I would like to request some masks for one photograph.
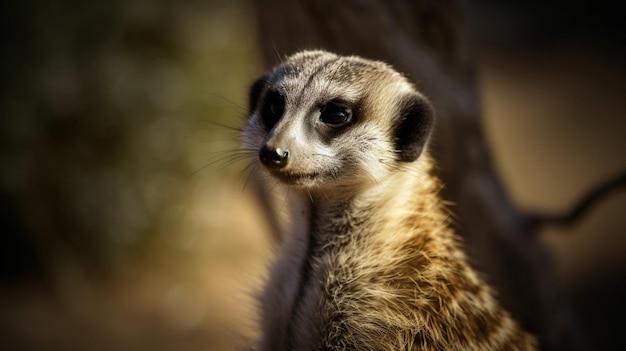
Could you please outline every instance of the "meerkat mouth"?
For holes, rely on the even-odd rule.
[[[286,185],[295,186],[310,187],[316,185],[320,185],[326,178],[332,177],[332,173],[328,172],[297,173],[282,171],[270,171],[270,174],[281,182]]]
[[[287,172],[281,171],[283,172],[270,172],[273,176],[286,183],[292,184],[293,183],[299,183],[303,181],[313,181],[320,177],[320,173],[316,172],[310,173],[297,173]]]

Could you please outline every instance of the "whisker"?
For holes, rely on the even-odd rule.
[[[206,123],[207,123],[221,127],[229,131],[234,132],[240,133],[243,131],[243,127],[234,126],[226,124],[223,123],[218,121],[212,120],[207,120]]]
[[[284,59],[283,58],[279,52],[279,51],[277,47],[275,42],[273,41],[272,40],[272,44],[274,51],[275,56],[276,54],[276,58],[277,58],[279,63],[284,63]]]
[[[206,94],[210,95],[223,101],[227,103],[232,107],[233,107],[240,112],[244,112],[247,113],[248,111],[247,107],[245,107],[221,95],[211,92],[206,92]]]
[[[222,170],[237,163],[241,161],[247,160],[250,158],[249,157],[241,155],[240,156],[231,158],[232,159],[226,160],[225,160],[223,164],[218,167],[217,170]]]
[[[245,191],[246,188],[252,178],[252,176],[257,173],[256,172],[258,169],[258,163],[255,161],[250,161],[246,166],[240,175],[241,177],[241,174],[246,174],[245,180],[243,184],[242,191]],[[240,181],[240,177],[238,177],[238,181]]]
[[[234,136],[230,137],[226,136],[224,137],[219,139],[203,140],[199,140],[194,142],[200,144],[220,143],[228,142],[233,143],[239,143],[240,141],[240,137],[238,136]]]
[[[214,153],[217,156],[221,156],[214,159],[209,162],[191,173],[190,176],[194,175],[205,169],[217,164],[220,164],[217,170],[222,170],[225,168],[243,160],[252,158],[253,156],[256,157],[256,153],[249,150],[232,150],[218,151]]]
[[[248,155],[256,155],[256,149],[238,148],[240,149],[231,149],[225,150],[211,151],[204,153],[207,155],[219,156],[222,155],[239,155],[243,154]]]

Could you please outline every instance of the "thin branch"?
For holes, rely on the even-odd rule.
[[[607,196],[617,190],[621,187],[626,186],[626,171],[610,178],[590,190],[575,206],[565,213],[559,214],[553,214],[529,213],[527,217],[530,226],[550,225],[572,225],[576,223],[588,213],[591,208],[597,204]]]

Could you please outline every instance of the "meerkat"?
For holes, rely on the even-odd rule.
[[[291,225],[278,257],[270,271],[269,280],[260,299],[262,339],[257,349],[265,351],[362,350],[534,350],[537,346],[534,337],[526,333],[496,301],[491,290],[470,266],[458,239],[450,228],[448,216],[437,193],[441,186],[432,171],[433,163],[427,152],[427,143],[434,125],[434,112],[428,100],[402,75],[386,64],[353,56],[340,56],[324,51],[304,51],[290,57],[256,81],[250,90],[250,113],[242,133],[242,148],[257,151],[260,171],[271,186],[286,186],[288,198],[284,204],[290,214]]]

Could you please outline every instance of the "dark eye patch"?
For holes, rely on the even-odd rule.
[[[285,100],[284,96],[279,93],[275,91],[269,91],[264,100],[264,104],[262,108],[261,113],[262,120],[265,126],[270,130],[283,115],[285,110]]]

